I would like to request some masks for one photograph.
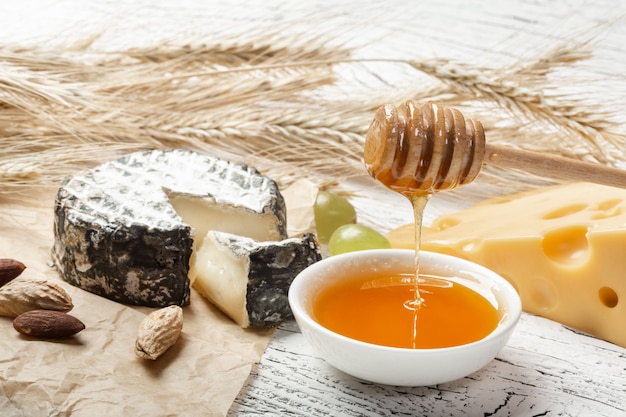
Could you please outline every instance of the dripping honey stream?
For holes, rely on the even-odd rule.
[[[415,295],[414,300],[408,301],[407,307],[412,308],[413,312],[413,321],[412,344],[413,348],[416,348],[417,344],[418,330],[418,316],[420,308],[424,301],[421,295],[419,282],[420,280],[419,256],[421,248],[421,235],[423,219],[423,214],[428,201],[431,195],[430,193],[413,193],[408,196],[413,207],[413,211],[415,228],[415,252],[414,275],[414,289]]]

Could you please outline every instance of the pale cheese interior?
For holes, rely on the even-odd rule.
[[[221,205],[213,201],[202,198],[185,195],[170,195],[170,201],[174,209],[184,222],[194,229],[194,248],[190,264],[189,277],[195,288],[195,282],[200,276],[196,264],[197,253],[200,249],[207,233],[211,230],[216,230],[250,238],[261,241],[276,241],[282,238],[276,222],[276,217],[269,213],[257,213],[251,210],[240,207]]]
[[[258,240],[281,240],[281,236],[276,223],[276,217],[269,213],[257,213],[248,209],[221,204],[207,199],[182,195],[169,196],[171,204],[180,217],[195,230],[195,234],[202,240],[209,230],[217,230],[251,238]]]
[[[519,292],[526,311],[552,319],[626,347],[626,218],[626,190],[586,183],[576,183],[512,196],[495,198],[458,213],[442,216],[423,230],[421,249],[450,254],[482,264],[507,278]],[[393,247],[414,248],[413,224],[392,231],[387,235]]]
[[[197,277],[194,287],[199,293],[212,302],[242,327],[248,327],[249,323],[246,307],[246,301],[247,281],[249,265],[249,259],[244,256],[237,256],[226,248],[214,243],[210,236],[206,236],[203,243],[198,250],[195,257],[196,261],[194,267]]]

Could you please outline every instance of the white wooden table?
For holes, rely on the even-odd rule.
[[[142,36],[197,32],[211,25],[212,19],[231,20],[235,31],[237,22],[247,20],[287,20],[295,15],[299,17],[299,31],[308,28],[307,12],[331,12],[340,26],[323,28],[331,37],[335,30],[338,38],[363,46],[359,56],[419,58],[443,57],[478,63],[509,62],[534,54],[543,47],[574,37],[582,38],[594,32],[596,56],[578,68],[583,75],[596,74],[598,82],[592,85],[571,85],[598,97],[606,97],[608,105],[626,110],[626,17],[626,3],[615,0],[529,0],[496,2],[491,0],[456,0],[391,1],[379,4],[351,2],[344,7],[334,1],[317,0],[306,4],[293,0],[219,2],[187,0],[168,0],[127,2],[110,0],[91,4],[76,0],[24,0],[0,5],[0,37],[4,42],[43,39],[49,36],[83,30],[90,25],[107,25],[97,14],[102,12],[120,22],[140,22],[134,30]],[[401,388],[373,384],[357,380],[333,369],[313,352],[293,322],[286,323],[277,330],[267,350],[230,410],[231,416],[375,416],[379,415],[436,416],[626,416],[626,349],[579,333],[548,320],[524,314],[510,342],[497,358],[481,371],[455,382],[431,387]],[[356,202],[362,221],[386,230],[411,220],[409,208],[397,210],[392,203],[377,200],[365,193]],[[434,211],[455,209],[447,202],[432,205]],[[382,76],[392,81],[396,74],[383,71]],[[130,16],[140,9],[142,16]]]
[[[523,315],[520,323],[509,343],[493,362],[481,370],[465,378],[451,383],[428,387],[405,388],[377,385],[355,379],[334,369],[313,352],[293,323],[283,325],[276,333],[261,362],[231,409],[231,415],[364,416],[619,416],[626,415],[625,367],[626,351],[613,345],[582,335],[553,322],[529,315]]]

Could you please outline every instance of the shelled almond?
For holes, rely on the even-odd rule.
[[[85,329],[85,325],[77,318],[61,311],[47,310],[31,310],[17,316],[13,321],[13,327],[20,333],[30,337],[49,339],[62,339],[70,337]]]
[[[20,275],[25,270],[26,266],[21,262],[13,259],[7,258],[0,258],[0,288]]]

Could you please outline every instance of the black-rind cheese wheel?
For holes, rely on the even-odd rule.
[[[188,304],[190,295],[189,266],[199,233],[214,229],[246,235],[259,240],[280,240],[286,238],[286,212],[285,203],[276,183],[249,166],[186,150],[176,150],[136,152],[66,179],[57,193],[54,209],[55,218],[52,257],[63,278],[73,285],[121,303],[154,307]],[[192,215],[182,216],[177,212],[176,205]]]

